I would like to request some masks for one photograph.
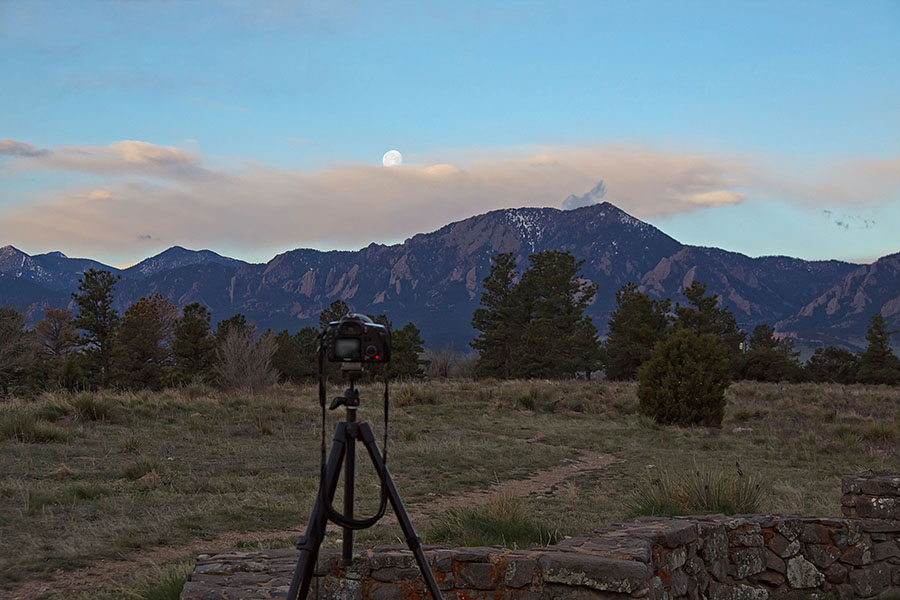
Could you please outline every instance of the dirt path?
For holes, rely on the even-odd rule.
[[[239,543],[258,542],[274,538],[296,537],[303,534],[304,524],[296,529],[263,530],[239,533],[226,533],[209,540],[197,540],[174,546],[162,546],[144,551],[128,560],[116,561],[101,560],[96,564],[86,568],[73,571],[58,571],[51,582],[39,581],[27,582],[11,592],[10,600],[29,600],[57,591],[86,591],[124,580],[127,576],[143,568],[181,560],[188,560],[203,550],[218,551],[234,547]],[[451,508],[486,504],[499,493],[509,493],[516,496],[553,494],[556,487],[571,477],[581,473],[602,469],[618,460],[613,455],[584,451],[576,459],[564,458],[559,465],[539,471],[527,479],[497,482],[489,488],[445,497],[407,507],[411,519],[418,524],[426,519],[425,510],[432,514],[443,512]],[[389,522],[397,522],[392,513],[388,511]]]

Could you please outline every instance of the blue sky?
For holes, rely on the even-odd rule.
[[[390,243],[493,208],[533,205],[558,207],[568,194],[583,194],[603,179],[608,200],[686,243],[714,245],[752,255],[775,254],[867,261],[900,248],[900,1],[886,2],[334,2],[0,2],[0,240],[32,253],[58,249],[119,264],[133,262],[176,243],[260,261],[293,247],[356,248],[374,241]],[[381,155],[390,148],[404,153],[402,166],[381,167]]]

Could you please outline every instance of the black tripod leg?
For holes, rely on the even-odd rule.
[[[338,476],[345,454],[346,438],[346,426],[345,422],[339,422],[335,428],[333,444],[326,466],[326,480],[330,484],[328,490],[319,490],[307,526],[305,535],[298,540],[297,547],[300,552],[286,600],[306,600],[318,556],[320,546],[324,538],[328,518],[321,494],[325,492],[330,503],[333,499],[336,491]]]
[[[438,586],[424,553],[421,539],[416,533],[403,504],[395,484],[388,470],[375,440],[374,433],[367,422],[360,422],[359,427],[359,436],[365,445],[378,474],[385,486],[389,499],[405,537],[408,545],[414,556],[433,600],[442,600]]]

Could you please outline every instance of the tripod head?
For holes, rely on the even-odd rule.
[[[360,403],[359,396],[359,390],[355,388],[355,382],[359,380],[362,376],[362,363],[342,363],[341,368],[342,378],[349,382],[349,387],[344,390],[344,395],[334,398],[329,406],[329,410],[334,410],[342,405],[347,408],[347,421],[355,421],[356,411]]]

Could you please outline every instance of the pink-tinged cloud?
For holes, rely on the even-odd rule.
[[[252,250],[303,247],[358,248],[372,241],[390,242],[435,229],[447,223],[498,208],[529,206],[558,206],[571,194],[585,194],[603,180],[606,199],[641,219],[737,204],[745,200],[748,189],[765,180],[753,162],[694,154],[668,153],[633,147],[556,147],[482,152],[474,159],[472,151],[394,168],[348,165],[317,171],[289,171],[256,166],[235,172],[205,168],[198,157],[182,149],[126,140],[104,147],[55,148],[46,155],[20,158],[7,169],[77,170],[104,176],[104,183],[87,189],[59,190],[0,211],[0,241],[30,248],[63,249],[91,256],[141,254],[175,244]],[[789,177],[766,176],[773,182],[791,181]],[[890,171],[880,165],[866,165],[868,169]]]

